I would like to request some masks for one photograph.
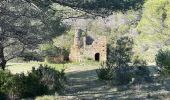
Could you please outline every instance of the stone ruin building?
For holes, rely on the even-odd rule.
[[[104,36],[95,37],[88,35],[82,35],[82,30],[78,30],[75,34],[74,38],[74,42],[72,46],[71,45],[70,53],[69,57],[70,61],[74,61],[79,62],[83,61],[85,59],[93,60],[101,62],[105,62],[107,58],[107,46],[106,37]]]

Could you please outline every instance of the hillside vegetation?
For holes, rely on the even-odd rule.
[[[142,9],[135,10],[131,9],[126,11],[117,11],[113,12],[113,14],[103,18],[101,17],[95,17],[89,16],[84,18],[80,17],[76,18],[71,18],[63,20],[64,23],[70,26],[70,30],[65,34],[55,39],[54,42],[55,45],[59,46],[59,44],[63,44],[63,42],[59,42],[62,38],[67,40],[72,41],[74,34],[76,29],[80,29],[84,30],[84,32],[88,34],[99,35],[104,35],[108,37],[108,44],[110,44],[114,42],[116,38],[123,36],[130,36],[134,38],[135,43],[134,49],[135,53],[139,55],[150,63],[153,63],[155,60],[155,56],[158,50],[163,48],[167,48],[170,46],[168,46],[170,42],[169,36],[170,26],[169,27],[170,19],[169,15],[170,13],[170,1],[166,0],[146,0],[144,4]],[[64,48],[67,48],[68,51],[72,42],[68,42],[64,41]],[[71,10],[72,14],[68,16],[74,15],[75,17],[75,10]],[[65,9],[67,11],[68,9],[69,8]],[[80,14],[83,13],[82,11]]]

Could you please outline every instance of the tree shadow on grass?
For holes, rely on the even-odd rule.
[[[127,88],[126,86],[113,86],[111,82],[99,80],[96,73],[96,70],[90,70],[86,71],[72,72],[67,73],[67,79],[68,79],[66,88],[65,93],[66,96],[75,96],[79,98],[81,99],[79,100],[97,100],[95,99],[102,100],[115,100],[119,99],[124,100],[129,100],[146,99],[157,100],[161,99],[162,95],[164,95],[169,96],[166,94],[170,94],[170,90],[168,90],[165,86],[165,85],[154,82],[152,83],[147,83],[135,84]],[[169,93],[160,93],[163,91],[167,91]],[[168,86],[168,83],[167,84]]]

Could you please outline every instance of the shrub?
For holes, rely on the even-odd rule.
[[[47,86],[45,86],[42,82],[41,84],[40,80],[39,76],[38,76],[35,74],[31,72],[32,73],[28,73],[28,76],[26,76],[23,74],[24,75],[19,75],[19,77],[16,77],[16,79],[19,83],[20,85],[20,89],[22,89],[20,92],[23,94],[19,97],[25,98],[29,97],[33,97],[41,95],[46,94],[48,93],[48,89]]]
[[[152,82],[153,81],[151,75],[150,77],[150,72],[148,68],[149,67],[143,66],[137,66],[136,68],[135,66],[134,75],[135,81],[136,83],[143,82]]]
[[[9,88],[4,87],[5,84],[6,86],[6,82],[10,81],[10,80],[12,76],[12,74],[8,71],[4,71],[0,70],[0,92],[3,93],[9,90],[7,89]]]
[[[97,74],[99,79],[104,80],[112,80],[113,78],[113,66],[109,63],[105,63],[107,64],[102,63],[100,68],[96,70]]]
[[[11,76],[12,76],[10,72],[8,71],[4,71],[0,70],[0,100],[7,99],[7,94],[6,94],[8,90],[8,87],[5,87],[5,85],[8,81],[9,79],[10,81]]]
[[[54,91],[60,92],[63,87],[63,82],[65,78],[64,70],[60,71],[56,71],[54,68],[49,68],[49,66],[45,65],[46,66],[41,65],[40,66],[37,70],[33,69],[32,72],[29,72],[28,75],[23,74],[19,74],[13,75],[9,72],[7,71],[0,71],[0,99],[2,98],[6,98],[6,97],[13,100],[22,98],[33,97],[42,95],[52,93],[56,92]]]
[[[155,59],[156,61],[157,66],[161,67],[161,70],[163,74],[170,74],[170,50],[162,50],[162,49],[158,51],[158,54],[157,54]]]
[[[98,68],[98,75],[100,79],[114,80],[116,84],[126,84],[130,82],[132,78],[131,66],[130,68],[129,63],[131,62],[131,58],[133,53],[132,50],[133,44],[133,40],[131,38],[127,37],[122,37],[116,41],[116,43],[115,47],[112,47],[110,44],[109,50],[108,63],[107,61],[106,66],[102,66],[99,70]]]
[[[66,78],[65,76],[64,69],[60,71],[56,71],[55,69],[50,67],[46,65],[42,66],[44,65],[40,65],[40,67],[36,70],[33,69],[31,74],[34,74],[39,77],[39,81],[48,88],[48,92],[52,93],[56,91],[61,92],[61,90],[64,86],[64,82]]]
[[[102,67],[96,70],[98,71],[96,71],[99,78],[99,79],[104,80],[110,80],[114,81],[113,83],[117,85],[121,85],[128,84],[132,79],[134,72],[133,74],[133,70],[132,67],[128,66],[129,67],[125,66],[127,67],[121,66],[122,67],[117,67],[113,64],[108,62],[106,64],[102,64],[101,66]]]
[[[109,53],[108,57],[107,62],[104,66],[104,63],[97,71],[97,72],[99,79],[106,80],[110,80],[114,81],[115,84],[119,85],[123,85],[127,84],[131,82],[134,77],[136,81],[143,81],[143,80],[147,81],[150,79],[148,67],[147,69],[146,65],[147,65],[146,61],[141,58],[138,56],[134,56],[134,57],[132,60],[133,55],[133,50],[132,52],[133,46],[133,39],[132,39],[128,37],[122,37],[116,41],[116,45],[113,45],[116,47],[112,47],[112,45],[109,46]],[[132,65],[133,63],[133,67]]]
[[[69,61],[69,49],[57,47],[53,44],[51,43],[47,43],[49,44],[45,44],[41,45],[41,52],[42,50],[41,54],[46,57],[45,60],[50,63],[60,63],[64,61]]]
[[[121,67],[124,68],[129,66],[129,63],[131,63],[131,59],[133,55],[132,48],[133,50],[133,39],[128,37],[121,37],[121,38],[117,40],[115,50],[114,56],[112,57],[115,57],[115,62],[117,67]]]
[[[25,74],[20,74],[12,75],[11,73],[4,71],[5,72],[0,72],[1,76],[0,78],[1,82],[0,83],[1,84],[0,87],[0,91],[1,93],[6,95],[8,98],[9,99],[15,100],[16,99],[29,97],[33,97],[37,95],[41,95],[44,94],[47,89],[45,89],[45,86],[39,82],[38,77],[30,74],[27,76],[23,75]]]
[[[43,61],[44,60],[42,55],[41,55],[36,52],[26,52],[22,54],[22,57],[24,61]]]
[[[131,82],[134,74],[133,72],[133,68],[129,66],[130,67],[124,66],[120,66],[122,67],[118,67],[114,68],[114,75],[113,80],[115,84],[119,85],[123,85],[127,84]]]

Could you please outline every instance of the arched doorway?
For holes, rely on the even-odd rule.
[[[100,61],[100,53],[96,53],[95,56],[95,61]]]

